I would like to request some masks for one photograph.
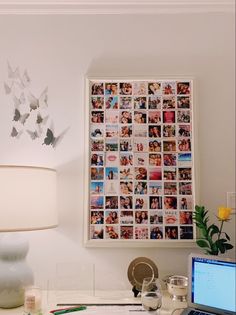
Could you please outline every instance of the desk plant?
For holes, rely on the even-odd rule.
[[[230,239],[229,235],[225,232],[223,232],[223,228],[224,222],[230,221],[231,208],[219,207],[218,214],[217,218],[219,222],[219,227],[215,224],[210,224],[209,226],[209,221],[208,210],[206,210],[204,206],[200,206],[196,205],[195,210],[193,214],[193,219],[199,229],[200,233],[200,237],[198,238],[196,242],[199,247],[204,248],[207,254],[213,255],[217,255],[220,253],[224,253],[228,250],[232,249],[234,246],[229,243]]]

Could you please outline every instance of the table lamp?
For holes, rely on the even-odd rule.
[[[22,166],[0,166],[0,307],[5,308],[10,308],[17,307],[24,304],[24,288],[29,285],[33,285],[33,274],[31,270],[28,266],[25,259],[29,248],[28,241],[22,237],[21,233],[14,233],[21,231],[29,231],[52,228],[57,226],[58,222],[56,200],[56,188],[57,184],[56,171],[52,169],[40,167]]]

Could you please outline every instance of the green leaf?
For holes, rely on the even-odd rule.
[[[220,233],[219,232],[219,228],[214,224],[212,224],[208,229],[210,233],[211,238],[214,234]],[[211,233],[210,231],[211,229]]]
[[[224,232],[225,236],[228,241],[230,241],[230,238],[228,234]]]
[[[197,240],[196,242],[198,246],[203,248],[204,247],[209,247],[208,243],[204,240],[200,239],[201,240]]]
[[[227,244],[224,244],[226,250],[229,250],[234,248],[234,246],[230,244],[226,243]]]

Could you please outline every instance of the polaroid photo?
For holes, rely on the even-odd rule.
[[[134,137],[147,137],[148,133],[147,126],[145,125],[139,124],[135,124],[134,127]]]
[[[163,125],[163,137],[168,138],[166,137],[171,138],[176,136],[176,129],[175,125],[171,124],[173,125]]]
[[[191,101],[189,96],[177,96],[177,108],[182,109],[190,109],[191,107]]]
[[[96,110],[100,109],[104,109],[104,97],[98,96],[93,96],[95,97],[91,97],[91,108]]]
[[[161,111],[149,111],[148,114],[148,123],[155,124],[161,123]]]
[[[129,195],[133,194],[133,182],[131,181],[120,181],[120,194],[123,195]]]
[[[176,140],[164,140],[163,143],[163,151],[166,152],[175,152],[176,150]]]
[[[150,138],[160,138],[161,136],[161,125],[149,125],[148,128],[148,133]]]
[[[94,140],[92,139],[90,143],[91,143],[91,151],[104,151],[104,140],[102,139],[96,140],[98,139]]]
[[[113,110],[109,110],[111,111],[106,111],[105,118],[105,122],[108,124],[117,124],[119,121],[119,111]]]
[[[149,199],[149,208],[153,210],[154,209],[163,209],[162,198],[161,196],[150,196]]]
[[[120,125],[119,128],[120,128],[119,133],[121,138],[130,138],[132,135],[132,125],[126,125],[124,126]]]
[[[119,166],[119,153],[117,152],[106,152],[105,155],[105,165],[108,166]]]
[[[90,208],[93,209],[103,209],[104,205],[104,197],[102,196],[91,196],[90,199]]]
[[[144,80],[143,82],[141,81],[137,81],[133,83],[133,94],[136,95],[146,95],[147,93],[147,84]]]
[[[118,178],[118,167],[106,167],[105,170],[105,176],[106,180],[117,180]]]
[[[162,108],[165,109],[175,109],[176,107],[176,100],[175,96],[163,96],[162,104]]]
[[[190,110],[178,110],[177,113],[177,122],[180,123],[190,123],[191,121],[191,114]]]
[[[148,224],[148,211],[142,210],[144,211],[137,211],[133,212],[135,213],[135,224]]]
[[[124,110],[120,111],[119,123],[120,122],[122,124],[128,124],[132,123],[132,112],[128,110]]]
[[[150,239],[163,239],[163,227],[161,226],[154,226],[150,227]]]
[[[120,226],[120,239],[133,239],[134,235],[133,229],[135,229],[131,226]]]
[[[160,153],[149,153],[149,166],[162,166],[162,154]]]
[[[182,168],[178,168],[178,179],[181,180],[192,180],[192,168],[190,167],[180,167]]]
[[[177,197],[175,196],[165,196],[164,199],[164,209],[168,210],[171,209],[177,209]]]
[[[162,180],[162,168],[160,167],[156,167],[154,168],[149,168],[149,180],[155,180],[159,181],[157,180]]]
[[[187,224],[193,224],[193,216],[192,211],[180,211],[179,214],[179,218],[180,224],[186,225]]]
[[[150,215],[149,213],[150,219],[150,224],[163,224],[163,211],[161,210],[150,210]]]
[[[96,83],[93,83],[91,86],[91,94],[94,95],[104,95],[104,83],[99,83],[100,82]]]
[[[172,82],[163,82],[162,85],[162,93],[165,95],[171,95],[176,94],[176,82],[174,81]]]
[[[105,129],[106,133],[106,137],[109,138],[114,138],[118,137],[119,133],[118,129],[118,125],[114,124],[110,124],[112,125],[106,125]]]
[[[177,171],[175,167],[164,167],[164,172],[163,177],[164,175],[164,180],[171,181],[176,180],[177,178]]]
[[[150,140],[149,143],[149,152],[161,152],[162,146],[162,141],[160,140]]]
[[[131,167],[120,167],[120,180],[132,180],[133,178],[133,168]]]
[[[105,150],[108,151],[118,151],[118,139],[116,138],[106,138],[105,141]]]
[[[139,167],[135,167],[134,170],[134,175],[136,176],[134,176],[136,180],[147,180],[147,168],[145,167],[141,167],[141,166]]]
[[[149,195],[162,195],[162,182],[149,182]]]
[[[105,208],[108,209],[118,209],[118,196],[105,196]]]
[[[140,97],[134,97],[134,109],[147,109],[147,98],[144,96]]]
[[[185,124],[183,125],[178,125],[178,136],[181,137],[191,137],[191,125],[189,124]]]
[[[118,109],[118,96],[106,96],[105,99],[105,106],[107,110],[110,109]]]
[[[137,124],[146,124],[147,122],[147,112],[145,111],[134,111],[134,123]]]
[[[148,209],[148,201],[146,196],[141,196],[143,197],[137,196],[135,196],[134,199],[134,208],[137,209]]]
[[[91,180],[103,180],[104,178],[104,168],[102,167],[91,167],[90,172],[91,176]]]
[[[179,194],[182,195],[192,195],[192,182],[179,182]]]
[[[177,195],[177,183],[175,182],[164,182],[164,195]]]
[[[133,196],[129,196],[125,195],[126,196],[120,196],[120,209],[133,209]]]
[[[90,193],[93,195],[103,195],[104,193],[104,186],[103,182],[90,182]]]
[[[186,138],[184,139],[178,140],[178,150],[181,152],[186,151],[184,152],[191,151],[191,140],[190,138]]]
[[[180,95],[189,95],[191,90],[190,82],[177,82],[177,94]]]
[[[103,239],[104,237],[104,231],[103,226],[96,225],[92,225],[91,227],[90,225],[90,238],[93,239]]]
[[[125,152],[132,151],[133,150],[132,139],[120,139],[120,150],[121,152]]]
[[[104,164],[104,154],[102,153],[93,153],[91,156],[91,166],[103,166]]]
[[[118,226],[114,226],[110,225],[112,226],[106,226],[105,229],[105,238],[108,239],[119,239],[119,228]]]
[[[119,222],[119,218],[118,211],[111,210],[113,211],[105,211],[105,223],[108,224],[118,224]]]
[[[102,211],[91,211],[90,218],[90,223],[93,224],[103,224],[104,222],[104,212]]]
[[[143,138],[134,138],[133,141],[133,151],[136,152],[148,152],[148,140]]]
[[[193,239],[193,226],[180,226],[180,239]]]
[[[135,239],[149,239],[149,231],[148,227],[135,227]]]
[[[160,95],[161,93],[161,82],[149,82],[148,85],[148,94],[151,95]]]
[[[176,154],[163,154],[163,158],[164,166],[176,166],[177,157]]]
[[[144,166],[148,164],[148,154],[146,153],[136,153],[134,156],[134,165],[137,166]]]
[[[165,239],[178,239],[178,226],[174,226],[173,225],[169,226],[165,226]]]
[[[133,154],[131,153],[127,153],[121,152],[120,155],[120,166],[132,166],[133,164]]]
[[[109,180],[104,183],[105,189],[105,194],[108,195],[117,195],[119,192],[119,181],[113,180]]]
[[[174,210],[165,210],[164,213],[164,224],[167,225],[172,224],[170,225],[177,224],[178,224],[178,211]]]
[[[175,111],[168,111],[164,110],[163,113],[163,123],[168,124],[174,124],[176,122]]]
[[[147,194],[147,182],[143,182],[139,181],[138,182],[134,182],[134,194],[141,194],[139,195]]]
[[[134,216],[133,211],[127,210],[122,210],[120,213],[120,224],[134,224]]]
[[[120,97],[120,109],[124,109],[128,110],[133,108],[132,97],[128,97],[130,96],[126,97]]]
[[[178,153],[178,165],[180,166],[184,166],[188,167],[189,165],[189,168],[192,164],[192,154],[190,153]]]
[[[104,125],[102,124],[96,125],[98,124],[92,124],[91,127],[91,131],[90,133],[92,138],[100,138],[104,137]]]
[[[104,123],[104,111],[91,111],[91,123],[95,124],[99,124]]]
[[[132,83],[127,82],[123,82],[119,84],[119,91],[120,95],[132,95]]]
[[[184,210],[193,210],[193,200],[192,196],[186,196],[184,197],[179,197],[179,209]]]
[[[107,82],[109,83],[105,83],[105,95],[117,95],[118,93],[118,83],[112,82]]]
[[[161,96],[152,96],[152,95],[148,97],[148,109],[161,109],[162,107],[162,100]]]

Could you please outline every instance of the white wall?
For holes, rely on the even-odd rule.
[[[186,258],[191,249],[159,248],[132,249],[128,248],[84,248],[82,243],[83,231],[83,167],[87,154],[83,151],[84,135],[84,74],[116,76],[186,75],[196,77],[196,90],[195,97],[198,114],[198,145],[200,189],[199,204],[203,204],[215,214],[218,206],[226,203],[226,191],[235,191],[235,152],[234,47],[234,14],[198,14],[143,15],[125,16],[87,15],[75,16],[0,16],[0,164],[31,164],[57,167],[59,174],[59,195],[60,225],[55,231],[44,231],[27,233],[31,244],[28,260],[35,272],[37,280],[45,284],[54,271],[56,264],[83,261],[94,263],[97,270],[96,284],[105,287],[130,287],[126,274],[130,261],[139,256],[147,256],[157,263],[161,277],[167,274],[186,274]],[[32,80],[32,91],[38,95],[45,86],[49,86],[49,111],[54,120],[56,133],[70,126],[69,130],[62,142],[55,150],[23,137],[18,140],[9,137],[13,108],[3,89],[3,83],[7,78],[7,60],[14,66],[20,66],[21,70],[27,68]],[[232,221],[225,225],[234,239],[235,214]],[[233,256],[233,250],[228,255]]]

